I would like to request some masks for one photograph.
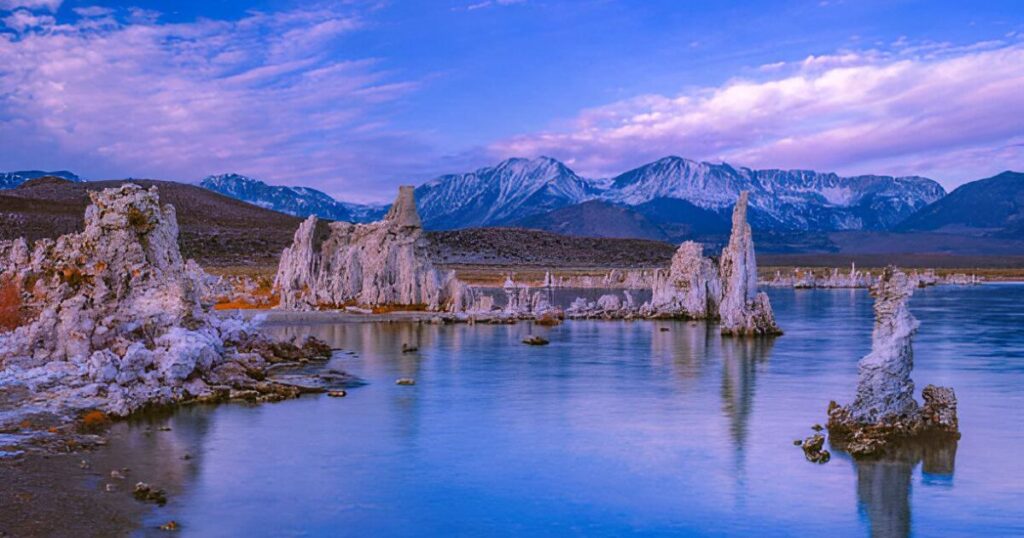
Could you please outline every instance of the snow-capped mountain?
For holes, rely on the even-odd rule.
[[[483,226],[529,226],[575,230],[599,225],[608,229],[613,221],[648,222],[658,227],[659,233],[673,240],[693,234],[727,231],[730,211],[741,190],[750,190],[750,219],[757,228],[787,232],[820,232],[842,230],[889,230],[919,209],[946,195],[941,185],[927,178],[865,175],[849,177],[804,170],[760,170],[667,157],[611,178],[591,179],[581,177],[564,164],[549,157],[530,159],[514,158],[467,173],[443,175],[416,188],[417,206],[427,229],[452,229]],[[203,179],[201,186],[261,206],[298,216],[314,214],[330,219],[363,222],[380,218],[388,207],[340,203],[321,191],[302,187],[275,187],[241,175],[227,174]],[[557,211],[596,200],[603,203],[574,210]],[[561,222],[582,215],[595,222]],[[630,213],[616,213],[611,206],[625,207]],[[605,229],[604,234],[615,237],[616,231]]]
[[[944,196],[945,192],[937,182],[921,177],[862,176],[842,177],[835,174],[800,170],[755,170],[668,157],[629,171],[610,179],[586,180],[555,159],[543,157],[534,160],[510,159],[492,168],[483,168],[472,173],[440,176],[417,189],[418,204],[427,227],[440,229],[508,224],[539,214],[592,200],[601,200],[638,209],[642,214],[651,204],[663,207],[666,200],[683,200],[697,207],[727,216],[740,191],[749,189],[752,221],[761,227],[784,230],[822,231],[860,229],[888,229],[922,207]]]
[[[544,156],[531,160],[518,158],[508,159],[493,167],[485,167],[469,173],[444,175],[416,188],[417,203],[426,228],[448,229],[506,224],[524,218],[596,198],[602,193],[594,182],[581,178],[559,161]]]
[[[754,223],[764,227],[795,230],[887,229],[921,208],[945,195],[945,191],[937,182],[921,177],[861,176],[847,177],[805,170],[754,170],[747,168],[693,161],[676,157],[668,157],[632,170],[613,178],[612,187],[604,194],[607,199],[628,205],[639,205],[659,198],[682,199],[700,207],[720,212],[728,212],[742,190],[751,190],[750,201]]]
[[[376,220],[386,212],[387,206],[364,205],[341,202],[318,190],[306,187],[271,186],[262,181],[237,174],[223,174],[204,178],[199,184],[204,188],[266,208],[301,217],[313,215],[327,219],[360,222]]]
[[[12,189],[17,187],[26,181],[40,177],[51,176],[59,177],[70,181],[77,182],[83,181],[75,174],[67,170],[55,171],[27,170],[29,171],[0,172],[0,189]]]

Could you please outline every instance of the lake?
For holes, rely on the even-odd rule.
[[[339,324],[267,327],[277,336],[312,334],[353,353],[337,352],[331,363],[368,381],[341,399],[317,395],[270,405],[196,406],[120,425],[109,450],[130,452],[142,466],[132,472],[170,490],[170,502],[145,518],[147,530],[175,518],[186,536],[553,536],[557,535],[842,536],[1020,535],[1024,527],[1024,284],[919,289],[910,306],[923,324],[915,341],[915,380],[919,389],[930,383],[955,387],[963,439],[955,444],[861,465],[836,450],[827,465],[810,464],[792,441],[810,435],[812,424],[823,423],[830,398],[849,403],[855,391],[858,359],[870,349],[871,300],[865,290],[768,290],[784,335],[774,340],[721,339],[715,326],[692,322],[571,321],[552,328],[517,325]],[[519,339],[531,332],[545,335],[552,343],[543,347],[524,346]],[[395,386],[400,377],[415,378],[416,386]],[[402,343],[417,344],[419,351],[401,354]]]

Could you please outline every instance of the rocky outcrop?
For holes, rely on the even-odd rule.
[[[123,416],[144,407],[193,399],[215,399],[239,390],[251,391],[255,397],[292,395],[289,390],[264,381],[263,370],[269,361],[277,361],[278,351],[304,357],[302,350],[291,344],[274,344],[257,335],[253,323],[210,315],[202,303],[203,281],[198,267],[184,263],[178,247],[178,227],[173,206],[160,206],[157,191],[130,184],[91,193],[83,232],[38,241],[31,249],[23,239],[0,244],[0,280],[14,284],[20,296],[23,322],[15,329],[0,334],[0,393],[24,392],[17,409],[68,416],[86,408]],[[12,416],[9,409],[0,409],[0,424]]]
[[[918,322],[910,312],[907,303],[916,285],[915,281],[902,272],[888,267],[873,288],[875,321],[872,336],[872,348],[870,353],[860,360],[857,392],[853,403],[846,407],[830,402],[828,429],[834,440],[856,457],[883,453],[887,444],[897,441],[930,435],[959,438],[955,394],[951,388],[927,386],[922,395],[926,403],[922,409],[914,398],[914,383],[911,378],[913,363],[912,338],[918,327]]]
[[[417,211],[412,187],[402,186],[395,202],[382,221],[365,224],[356,224],[345,222],[324,222],[311,215],[296,231],[292,245],[282,253],[274,285],[280,296],[282,308],[304,310],[324,307],[337,308],[350,305],[373,306],[398,306],[451,311],[463,310],[473,302],[470,290],[450,273],[442,273],[434,268],[427,255],[427,243]]]
[[[712,260],[703,256],[703,248],[699,243],[689,241],[682,243],[674,255],[669,269],[665,274],[659,273],[654,279],[650,308],[653,316],[668,316],[695,319],[707,319],[717,317],[722,295],[722,284],[719,278],[718,269]]]
[[[721,330],[723,335],[755,336],[760,335],[780,335],[781,331],[776,324],[768,297],[765,293],[757,291],[757,269],[751,228],[746,218],[749,192],[743,191],[740,195],[733,212],[732,221],[732,230],[729,242],[723,250],[719,268],[722,290],[722,296],[719,312],[721,320]]]
[[[868,271],[857,271],[855,264],[851,264],[850,272],[844,272],[837,268],[833,268],[825,272],[816,272],[812,269],[795,268],[790,275],[785,275],[780,271],[776,271],[772,278],[761,281],[760,285],[770,287],[795,288],[799,289],[808,288],[869,288],[877,282],[879,278]],[[939,276],[931,268],[926,270],[915,270],[907,274],[908,279],[912,281],[916,287],[926,287],[938,285],[976,285],[982,283],[983,279],[974,274],[956,273]]]
[[[807,270],[795,267],[790,275],[784,275],[778,270],[771,279],[760,282],[761,285],[771,287],[796,288],[866,288],[871,286],[876,280],[870,272],[858,271],[855,264],[851,264],[849,272],[844,272],[836,267],[824,274],[817,274],[812,270]]]

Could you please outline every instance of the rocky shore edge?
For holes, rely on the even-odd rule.
[[[178,228],[173,206],[160,206],[157,190],[129,184],[92,193],[83,231],[29,245],[25,240],[0,241],[0,296],[4,297],[0,345],[0,460],[17,458],[28,452],[61,453],[103,445],[102,433],[110,422],[156,408],[193,403],[214,403],[226,401],[271,402],[358,384],[358,380],[344,372],[321,367],[311,371],[303,365],[327,362],[333,351],[324,342],[311,338],[296,342],[273,341],[259,331],[260,320],[214,315],[201,296],[206,275],[193,262],[182,260],[178,245]]]

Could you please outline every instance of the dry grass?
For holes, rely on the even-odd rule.
[[[97,410],[92,410],[83,414],[80,419],[80,429],[85,432],[93,433],[100,432],[110,425],[111,420],[104,412]]]
[[[277,269],[277,265],[261,265],[257,266],[203,266],[208,273],[218,276],[239,277],[246,277],[262,283],[265,280],[272,282]]]
[[[540,326],[555,326],[561,324],[563,320],[555,314],[549,312],[544,314],[543,314],[536,319],[534,323]]]
[[[383,314],[395,312],[410,312],[414,311],[419,312],[427,310],[427,305],[423,304],[415,304],[413,305],[385,305],[375,306],[371,308],[374,314]]]
[[[15,281],[11,280],[0,282],[0,331],[8,331],[18,327],[23,323],[22,310],[22,299],[19,287]]]
[[[266,300],[255,303],[239,300],[226,299],[219,302],[214,305],[214,310],[258,309],[267,309],[275,307],[279,304],[280,300],[277,295],[266,296]]]

